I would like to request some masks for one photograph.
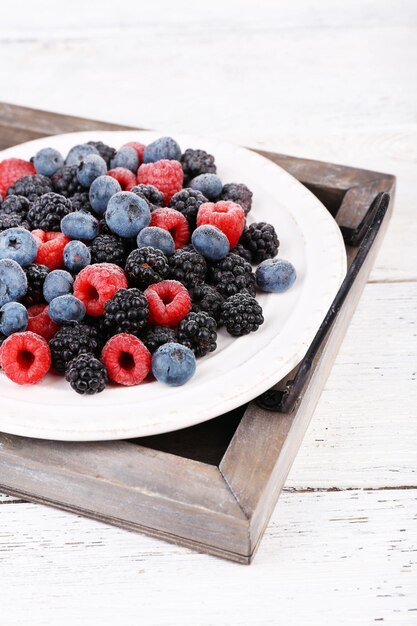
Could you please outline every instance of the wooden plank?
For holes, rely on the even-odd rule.
[[[0,586],[2,619],[5,624],[47,626],[58,618],[65,624],[76,624],[82,615],[82,626],[133,624],[139,620],[151,626],[207,626],[232,624],[236,626],[270,626],[294,624],[356,626],[384,623],[394,626],[414,626],[416,617],[417,559],[415,536],[415,521],[417,513],[417,490],[342,491],[341,492],[283,493],[266,532],[255,562],[251,568],[244,568],[147,537],[44,507],[27,504],[0,506]]]

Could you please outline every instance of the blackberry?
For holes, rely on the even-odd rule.
[[[160,250],[149,247],[142,248],[133,250],[128,257],[125,266],[125,272],[130,285],[142,288],[145,288],[151,284],[159,282],[168,277],[169,267],[167,258]]]
[[[65,379],[69,382],[71,386],[77,393],[91,395],[103,391],[108,380],[108,376],[106,368],[100,360],[90,353],[85,353],[78,356],[69,362],[65,374]]]
[[[214,319],[218,322],[220,321],[221,311],[221,306],[224,300],[223,296],[213,287],[205,283],[193,286],[189,290],[189,291],[192,302],[192,311],[196,313],[200,312],[204,312]]]
[[[109,334],[129,333],[139,337],[141,331],[145,326],[149,311],[149,307],[148,302],[145,296],[139,289],[132,288],[130,289],[119,289],[113,297],[113,298],[105,303],[105,308],[103,324],[104,328],[108,329]]]
[[[60,372],[64,372],[69,362],[80,354],[91,353],[97,355],[101,348],[101,343],[98,329],[84,324],[75,323],[62,326],[50,341],[49,345],[51,352],[52,363],[56,370]]]
[[[9,187],[7,192],[7,196],[17,195],[26,197],[31,203],[41,196],[53,190],[51,181],[48,177],[40,175],[30,175],[21,178],[16,181],[13,186]]]
[[[126,260],[126,256],[124,244],[121,238],[116,235],[103,234],[95,238],[92,242],[89,247],[91,255],[91,263],[112,263],[122,267]]]
[[[255,263],[259,263],[267,259],[272,258],[277,254],[279,246],[279,241],[276,233],[274,227],[270,224],[263,222],[253,223],[246,227],[243,232],[239,241],[244,247],[252,253],[252,261]]]
[[[100,141],[88,141],[88,145],[95,147],[99,154],[105,161],[108,168],[110,168],[110,162],[113,158],[116,153],[116,149],[107,145]]]
[[[244,259],[250,263],[252,262],[252,254],[250,250],[246,249],[243,245],[238,243],[231,251],[232,253],[236,254]]]
[[[255,298],[245,293],[239,293],[228,298],[222,305],[222,320],[228,333],[236,337],[248,334],[257,330],[264,321],[261,307]]]
[[[246,290],[249,294],[254,296],[256,292],[255,287],[255,275],[253,274],[251,265],[241,257],[230,252],[225,258],[212,264],[209,269],[209,281],[226,298]]]
[[[47,266],[40,264],[33,263],[24,268],[27,279],[28,288],[23,301],[26,307],[45,302],[44,301],[43,290],[44,281],[50,270]]]
[[[195,251],[184,251],[183,249],[179,249],[168,259],[169,265],[169,278],[180,282],[187,287],[191,287],[197,284],[203,283],[205,281],[207,270],[207,264],[203,256]]]
[[[169,204],[169,207],[174,209],[183,214],[187,221],[191,230],[195,230],[198,210],[202,204],[208,202],[208,200],[200,191],[192,189],[183,189],[175,194],[172,198]]]
[[[227,201],[232,201],[238,204],[243,208],[246,216],[250,212],[252,204],[252,198],[253,194],[251,190],[244,184],[232,183],[228,183],[223,186],[221,194],[218,200]]]
[[[92,213],[92,208],[89,201],[89,196],[88,192],[82,191],[84,192],[77,192],[69,198],[71,202],[74,211],[83,210],[87,212]]]
[[[79,183],[77,177],[78,165],[65,165],[56,172],[51,178],[52,185],[54,191],[66,197],[70,197],[79,192],[83,192],[83,188]]]
[[[13,213],[5,213],[3,214],[0,210],[0,232],[10,228],[15,227],[21,227],[25,228],[29,230],[30,229],[29,224],[26,220],[21,214]]]
[[[217,325],[215,320],[206,313],[202,312],[197,313],[191,312],[181,321],[178,327],[178,342],[192,350],[197,357],[205,356],[206,354],[215,350],[217,346]]]
[[[164,195],[157,188],[152,185],[139,184],[133,187],[130,191],[143,198],[147,201],[150,206],[151,211],[155,208],[164,206]]]
[[[155,327],[150,327],[143,332],[140,338],[144,344],[151,353],[155,352],[158,348],[166,343],[176,342],[177,338],[176,330],[168,327],[162,326],[153,326]]]
[[[52,193],[45,194],[34,202],[27,216],[32,229],[41,229],[45,231],[60,231],[60,224],[63,217],[74,211],[73,207],[70,200],[57,193]]]
[[[31,202],[24,196],[10,195],[4,201],[1,205],[0,210],[1,214],[16,214],[20,215],[25,219],[31,206]]]
[[[188,149],[181,155],[181,163],[184,174],[184,185],[188,184],[190,180],[201,174],[208,173],[216,174],[217,170],[215,163],[214,157],[203,150],[197,149]]]

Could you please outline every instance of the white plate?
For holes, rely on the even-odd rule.
[[[303,357],[327,311],[346,273],[345,249],[339,229],[325,207],[298,181],[272,162],[249,150],[213,140],[173,133],[183,150],[188,147],[203,148],[215,156],[219,174],[224,182],[245,182],[254,192],[253,208],[249,216],[250,220],[271,222],[275,227],[281,243],[278,255],[293,262],[297,272],[297,281],[288,292],[281,294],[259,294],[259,300],[264,310],[265,324],[255,333],[234,340],[221,329],[216,351],[199,360],[196,375],[184,387],[172,388],[155,381],[132,387],[108,387],[103,393],[89,397],[76,395],[62,377],[48,375],[38,385],[20,387],[0,373],[0,431],[25,436],[75,441],[123,439],[144,436],[180,429],[213,418],[254,398],[284,377]],[[90,140],[101,140],[117,147],[132,139],[148,143],[164,133],[137,131],[110,132],[96,131],[69,134],[44,138],[16,146],[0,153],[0,160],[9,157],[29,158],[42,147],[53,146],[65,155],[71,146]]]

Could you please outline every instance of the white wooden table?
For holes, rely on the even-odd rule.
[[[56,9],[56,2],[31,3],[15,0],[0,22],[0,100],[147,127],[208,134],[243,144],[393,173],[399,180],[393,221],[381,252],[254,564],[246,568],[58,511],[0,496],[0,623],[4,625],[107,624],[269,626],[273,624],[417,624],[417,251],[417,10],[415,0],[287,1],[232,2],[213,0],[208,4],[164,0],[155,4],[66,1]]]

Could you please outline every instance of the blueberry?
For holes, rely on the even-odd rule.
[[[136,175],[139,165],[139,159],[137,151],[132,147],[128,146],[124,146],[117,151],[110,163],[110,167],[112,168],[122,167],[131,171]]]
[[[296,279],[296,271],[294,267],[290,262],[283,259],[267,259],[260,264],[256,270],[256,285],[262,290],[268,292],[283,292],[290,288]]]
[[[147,145],[143,154],[143,163],[155,162],[164,159],[181,161],[181,149],[178,143],[172,137],[162,137]]]
[[[185,384],[194,375],[196,368],[196,360],[193,351],[186,347],[180,344],[174,342],[167,343],[158,348],[152,357],[152,370],[153,374],[157,380],[172,386],[179,386]]]
[[[21,299],[27,293],[27,278],[24,271],[17,262],[11,259],[2,259],[0,262],[0,307],[9,302]]]
[[[144,227],[139,233],[137,237],[137,244],[138,248],[145,247],[152,247],[160,250],[167,256],[171,256],[175,251],[175,244],[172,236],[168,231],[158,227]]]
[[[12,259],[18,263],[23,267],[27,266],[33,262],[37,254],[38,245],[36,240],[30,232],[24,228],[20,227],[16,227],[7,229],[0,233],[0,259]]]
[[[80,184],[84,187],[89,188],[93,181],[100,176],[107,174],[107,167],[106,163],[103,158],[98,155],[92,154],[87,156],[80,164],[77,174],[77,179]]]
[[[124,238],[136,237],[140,230],[149,225],[151,217],[150,213],[149,206],[146,200],[130,192],[121,191],[117,193],[110,198],[105,215],[105,221],[112,232]]]
[[[91,263],[91,254],[89,248],[82,242],[74,239],[65,246],[63,255],[64,263],[68,270],[74,272],[78,272]]]
[[[208,174],[202,174],[192,179],[189,185],[190,188],[200,191],[204,196],[210,200],[214,200],[218,198],[222,191],[223,186],[220,178],[215,174],[206,173]]]
[[[93,146],[89,144],[80,144],[71,148],[65,160],[65,165],[78,165],[89,155],[93,154],[98,155],[98,150]]]
[[[0,308],[0,332],[4,335],[8,336],[16,332],[21,332],[26,330],[28,322],[28,313],[26,307],[17,302],[8,302]]]
[[[84,318],[86,310],[83,302],[74,296],[69,294],[65,295],[62,295],[55,298],[50,302],[48,309],[48,314],[53,321],[59,324],[72,321],[80,322]]]
[[[98,215],[103,215],[106,211],[108,202],[112,196],[121,191],[121,187],[118,181],[111,176],[103,175],[95,179],[92,183],[89,190],[89,199],[91,206]]]
[[[49,303],[54,299],[60,296],[70,293],[72,290],[74,280],[70,273],[64,270],[53,270],[45,278],[43,286],[43,295],[47,303]]]
[[[217,261],[222,259],[229,253],[230,247],[227,236],[219,229],[212,225],[202,225],[193,232],[191,241],[195,250],[210,261]]]
[[[38,174],[40,175],[51,176],[59,169],[64,165],[64,160],[60,152],[52,148],[44,148],[37,152],[33,159],[33,163]]]
[[[65,216],[61,221],[61,231],[67,236],[73,239],[86,240],[92,240],[98,235],[99,229],[99,222],[93,215],[85,211],[80,210],[71,213]]]

